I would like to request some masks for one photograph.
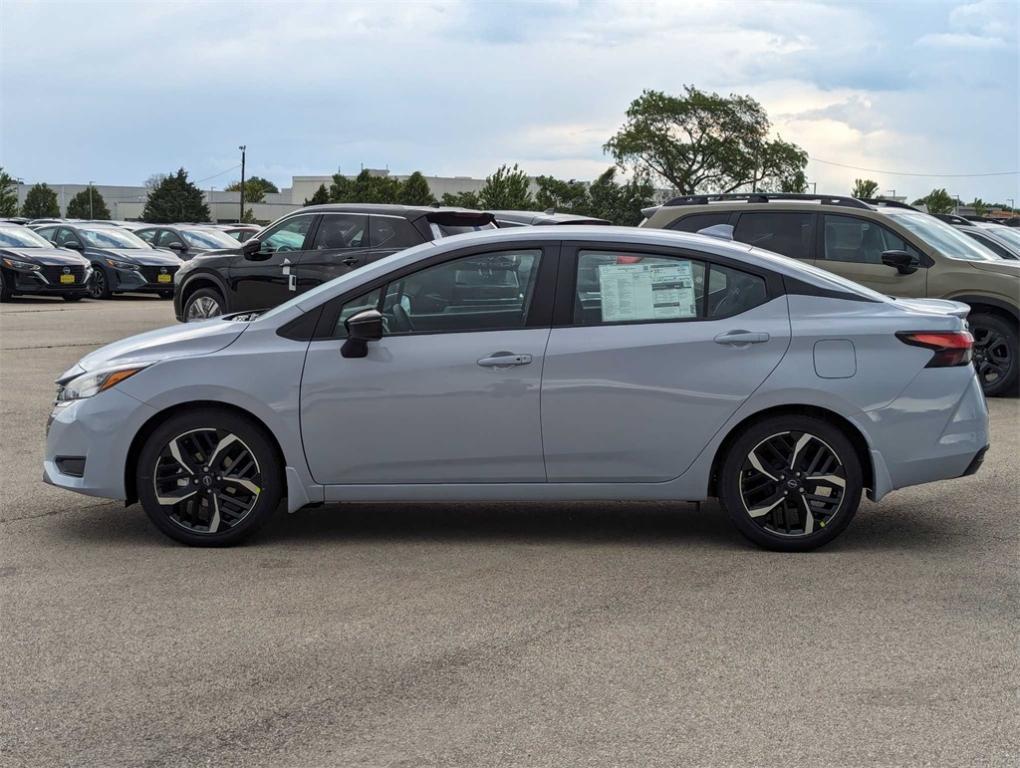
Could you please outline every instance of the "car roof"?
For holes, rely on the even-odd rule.
[[[367,214],[402,216],[412,219],[432,213],[443,212],[476,213],[483,214],[487,212],[468,208],[447,206],[408,206],[396,204],[349,203],[333,203],[303,207],[299,212],[357,212]]]

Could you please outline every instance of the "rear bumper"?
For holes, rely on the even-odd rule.
[[[872,440],[872,455],[875,480],[871,496],[876,501],[890,491],[900,488],[974,474],[979,468],[989,445],[988,416],[986,402],[976,375],[971,367],[960,368],[961,377],[966,383],[962,390],[952,395],[946,395],[945,369],[927,369],[912,382],[905,394],[885,407],[865,413],[870,422],[865,428]]]

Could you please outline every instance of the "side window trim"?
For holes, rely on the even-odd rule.
[[[475,255],[516,250],[540,250],[539,267],[534,290],[525,323],[522,329],[550,327],[552,318],[558,266],[560,259],[560,244],[555,241],[541,241],[502,242],[497,245],[477,245],[438,255],[389,273],[350,290],[325,302],[311,341],[336,341],[335,331],[337,320],[344,304],[362,295],[397,282],[417,272],[451,261]],[[426,335],[462,333],[471,332],[475,333],[488,332],[478,330],[456,331],[417,332],[413,335]]]
[[[705,263],[705,294],[708,295],[708,282],[712,266],[724,267],[759,277],[765,281],[766,303],[787,292],[780,274],[719,255],[682,248],[623,242],[608,244],[603,241],[564,241],[560,255],[552,328],[577,327],[599,327],[574,323],[574,302],[578,269],[578,259],[581,251],[618,251],[622,249],[651,256],[678,258]],[[709,318],[706,310],[705,317],[668,320],[652,320],[601,324],[607,326],[639,325],[653,323],[667,323],[712,322],[725,319],[734,315],[725,315]]]

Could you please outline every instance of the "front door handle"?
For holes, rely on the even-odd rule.
[[[359,263],[359,259],[353,256],[349,256],[341,260],[341,263],[348,266],[352,266]]]
[[[743,330],[735,330],[726,332],[715,337],[714,341],[719,344],[735,346],[768,342],[770,338],[769,333],[759,332],[754,332]]]
[[[479,359],[477,362],[478,366],[500,368],[527,365],[531,363],[533,359],[531,354],[518,354],[507,351],[502,351],[494,353],[490,356]]]

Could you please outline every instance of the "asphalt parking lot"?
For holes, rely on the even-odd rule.
[[[173,322],[170,301],[121,297],[111,302],[16,301],[0,309],[0,765],[291,766],[904,766],[1016,765],[1020,755],[1018,589],[1020,403],[1015,399],[991,400],[993,446],[983,469],[974,477],[897,492],[878,505],[865,503],[853,524],[833,545],[809,555],[772,554],[749,547],[713,505],[358,505],[283,515],[251,545],[227,550],[190,549],[173,544],[151,527],[139,509],[59,491],[40,482],[43,434],[56,376],[96,345]]]

